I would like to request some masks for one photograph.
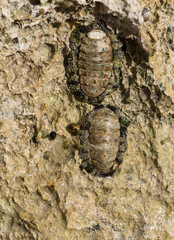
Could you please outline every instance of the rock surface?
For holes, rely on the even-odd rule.
[[[14,1],[2,0],[0,8],[0,142],[0,239],[53,240],[121,240],[125,239],[140,240],[170,240],[174,239],[174,104],[174,50],[173,45],[174,37],[174,28],[173,23],[174,9],[173,0],[161,1],[100,0],[94,1],[80,0],[76,1],[44,0]],[[66,130],[66,126],[73,122],[77,123],[93,108],[91,105],[79,102],[75,99],[67,88],[64,64],[64,55],[65,49],[69,49],[69,38],[71,31],[79,24],[86,25],[97,19],[104,20],[108,26],[115,30],[125,43],[125,59],[122,69],[122,77],[119,89],[106,97],[104,103],[108,103],[119,107],[124,114],[132,121],[128,129],[128,148],[119,172],[108,178],[95,177],[79,168],[81,161],[76,147],[78,143],[78,137],[71,136]],[[49,139],[49,133],[53,131],[57,132],[56,140]]]

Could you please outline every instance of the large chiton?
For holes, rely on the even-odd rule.
[[[107,29],[105,25],[99,24],[91,24],[90,26],[76,29],[72,33],[70,39],[70,46],[71,50],[66,59],[65,60],[65,64],[68,87],[78,100],[86,102],[93,104],[97,104],[103,100],[105,95],[117,89],[119,84],[120,71],[121,67],[122,60],[124,55],[122,49],[122,42],[118,38],[112,31]]]
[[[127,134],[127,128],[128,124],[124,121],[120,121],[120,115],[118,110],[114,107],[101,105],[101,106],[95,109],[88,114],[85,124],[83,133],[80,137],[82,147],[80,151],[80,155],[83,160],[82,164],[82,168],[86,168],[87,172],[91,172],[95,175],[105,176],[112,175],[117,166],[122,162],[127,146],[126,138]]]
[[[103,30],[91,30],[86,36],[82,38],[78,60],[78,73],[79,75],[81,88],[86,95],[90,97],[97,97],[101,95],[105,90],[108,84],[110,78],[112,74],[113,66],[113,56],[110,38],[106,34]]]

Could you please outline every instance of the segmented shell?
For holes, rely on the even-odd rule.
[[[80,79],[81,88],[86,95],[90,97],[97,97],[103,93],[105,89],[109,82],[110,77],[112,76],[113,62],[113,56],[110,38],[106,34],[103,30],[93,30],[88,32],[86,36],[82,38],[82,43],[81,43],[79,56],[78,63],[78,72]]]
[[[94,112],[88,121],[90,122],[90,127],[88,133],[89,133],[88,138],[88,144],[89,156],[90,162],[96,169],[105,173],[109,172],[110,168],[114,165],[117,155],[119,149],[120,139],[120,126],[119,119],[114,112],[109,109],[105,107],[103,108],[98,110]]]

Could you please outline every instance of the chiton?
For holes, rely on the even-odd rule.
[[[121,118],[118,110],[114,107],[110,106],[105,106],[101,105],[96,108],[88,114],[84,126],[84,130],[80,137],[81,145],[83,146],[80,151],[80,155],[83,160],[81,167],[85,169],[95,175],[105,176],[112,175],[117,166],[122,162],[127,146],[127,142],[126,141],[128,121],[120,121],[123,117]]]
[[[70,41],[70,47],[71,51],[69,53],[65,58],[65,66],[68,86],[71,91],[79,101],[86,102],[93,104],[98,104],[105,98],[103,97],[118,88],[122,61],[124,54],[122,50],[123,43],[121,41],[114,32],[110,30],[103,24],[96,23],[85,27],[75,29],[71,34]]]

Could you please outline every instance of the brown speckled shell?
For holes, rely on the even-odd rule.
[[[109,108],[105,107],[98,110],[95,110],[89,113],[87,120],[90,126],[88,130],[84,133],[82,141],[83,141],[85,152],[82,157],[84,159],[96,169],[100,172],[108,173],[115,163],[119,151],[120,139],[120,125],[118,116],[112,111]]]
[[[106,33],[101,30],[92,30],[83,37],[78,58],[78,73],[80,78],[80,82],[81,88],[86,95],[90,97],[97,97],[101,95],[104,91],[109,82],[109,80],[112,76],[113,64],[113,55],[110,38],[106,34]]]

